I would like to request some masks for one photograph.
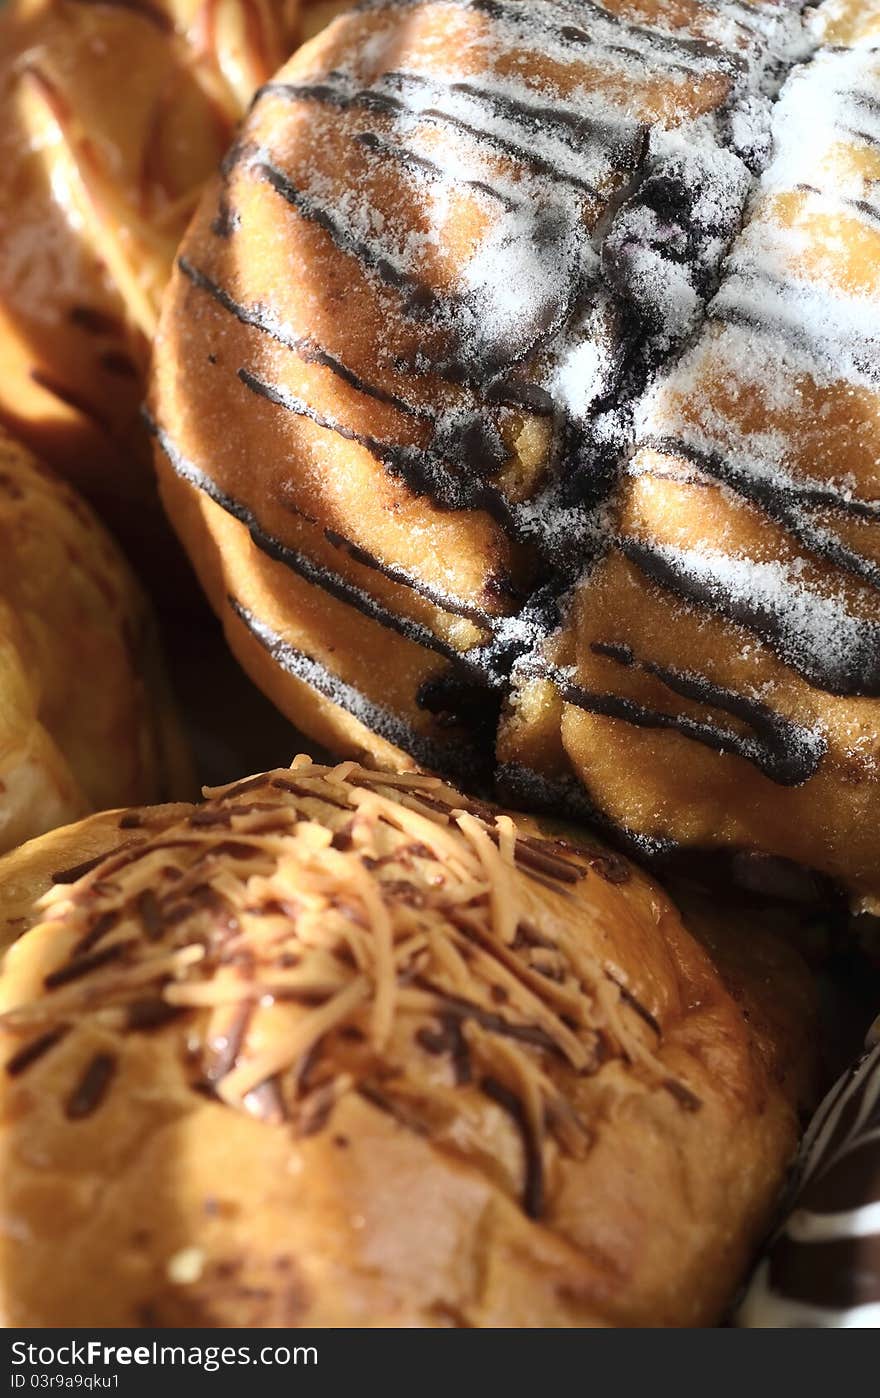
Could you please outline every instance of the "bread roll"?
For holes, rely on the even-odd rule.
[[[120,6],[79,0],[13,0],[0,15],[0,417],[120,524],[150,488],[149,456],[139,418],[146,364],[161,294],[179,241],[206,178],[215,170],[254,91],[286,57],[293,42],[296,0],[156,0]]]
[[[336,20],[263,88],[233,153],[190,228],[163,309],[150,401],[162,489],[171,516],[244,667],[295,723],[335,751],[472,778],[496,742],[502,789],[524,802],[567,803],[646,855],[712,850],[789,860],[837,880],[865,907],[878,895],[880,808],[876,426],[879,64],[870,44],[874,14],[790,3],[572,6],[567,0],[458,4],[378,0]]]
[[[723,976],[665,895],[632,865],[583,836],[470,802],[437,779],[342,766],[330,770],[301,757],[285,768],[210,793],[201,807],[103,815],[81,830],[87,864],[76,858],[76,826],[0,862],[0,926],[19,929],[26,899],[55,882],[30,908],[0,977],[5,1221],[0,1248],[0,1314],[5,1325],[560,1326],[695,1325],[718,1320],[763,1228],[794,1144],[810,1071],[812,1027],[809,983],[790,952],[741,949]],[[58,869],[61,844],[79,867]]]
[[[605,489],[607,471],[587,459],[587,423],[636,370],[690,331],[686,314],[658,338],[624,263],[627,238],[664,201],[678,217],[689,208],[689,263],[678,271],[696,314],[748,188],[750,149],[737,153],[733,114],[761,110],[772,74],[800,35],[800,18],[790,4],[617,4],[583,14],[562,0],[497,5],[388,2],[344,14],[302,49],[262,92],[185,239],[161,317],[151,395],[160,476],[168,509],[244,666],[301,728],[340,750],[470,772],[489,752],[511,657],[546,619],[547,597],[584,557],[588,503]],[[609,229],[620,235],[615,267],[610,266]]]
[[[110,537],[75,493],[0,431],[0,851],[98,808],[190,794],[190,771],[159,654],[154,622],[147,602]]]

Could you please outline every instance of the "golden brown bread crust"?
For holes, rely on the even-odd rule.
[[[191,224],[163,310],[151,394],[161,487],[171,517],[242,664],[294,723],[338,752],[401,764],[395,749],[460,779],[495,750],[509,799],[573,800],[647,852],[718,849],[788,858],[837,879],[863,901],[877,894],[880,817],[877,426],[878,63],[869,51],[876,8],[830,4],[801,26],[802,5],[619,0],[575,21],[566,0],[481,5],[462,0],[374,0],[307,43],[258,97],[231,158]],[[812,168],[799,133],[810,123]]]
[[[146,364],[160,297],[180,238],[205,180],[215,169],[254,90],[283,61],[294,42],[297,0],[148,0],[144,4],[116,5],[77,0],[11,0],[0,18],[0,417],[119,523],[150,488],[149,458],[139,418]]]
[[[155,623],[147,602],[113,541],[78,495],[0,431],[0,852],[95,809],[123,803],[148,802],[191,793],[191,772],[160,657]]]
[[[562,834],[468,801],[435,779],[315,765],[301,757],[293,766],[211,793],[204,807],[119,815],[116,852],[88,871],[73,869],[31,911],[31,926],[9,951],[0,983],[4,1181],[0,1313],[5,1324],[505,1325],[692,1325],[717,1320],[764,1224],[797,1136],[796,1112],[809,1076],[810,1016],[797,963],[771,987],[765,957],[730,980],[769,1012],[748,1020],[666,896],[628,862],[573,832]],[[20,917],[24,879],[38,890],[58,857],[58,837],[47,849],[39,841],[0,871],[0,922],[8,889]],[[84,831],[84,848],[106,847],[113,821],[108,816]]]
[[[523,633],[509,626],[565,541],[542,538],[540,519],[529,520],[553,477],[554,403],[546,388],[545,340],[565,322],[594,273],[589,241],[629,191],[649,130],[665,133],[738,99],[758,43],[741,14],[729,37],[736,62],[711,42],[714,9],[695,0],[677,4],[609,5],[604,29],[587,44],[568,34],[566,5],[377,4],[340,17],[287,64],[260,96],[225,167],[189,229],[163,311],[150,401],[157,428],[157,462],[168,509],[239,657],[299,726],[346,752],[366,748],[387,761],[386,739],[429,763],[432,743],[486,751],[507,651]],[[493,271],[522,261],[523,324],[516,323]],[[603,304],[584,333],[602,360],[618,309]],[[644,62],[630,61],[622,37],[640,47]],[[509,90],[518,106],[502,111]]]

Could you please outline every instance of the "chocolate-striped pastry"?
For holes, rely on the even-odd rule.
[[[732,932],[730,962],[717,926],[708,955],[665,894],[626,860],[576,832],[473,803],[435,778],[296,760],[292,766],[208,792],[203,806],[109,813],[0,860],[0,927],[20,932],[0,975],[0,1080],[5,1227],[0,1232],[0,1316],[6,1325],[618,1326],[711,1324],[724,1310],[768,1215],[795,1142],[814,1038],[808,978],[790,952]]]
[[[805,1139],[789,1216],[757,1270],[739,1312],[739,1324],[750,1328],[880,1328],[880,1037],[877,1024],[870,1049],[830,1093],[815,1116]]]
[[[470,773],[489,755],[512,659],[548,622],[553,595],[576,576],[594,547],[594,516],[613,483],[623,430],[608,405],[629,404],[651,370],[694,332],[753,179],[767,152],[768,104],[787,66],[805,49],[799,4],[647,0],[599,5],[560,0],[373,0],[335,21],[264,87],[184,242],[161,319],[150,403],[165,501],[242,663],[294,721],[332,747]]]
[[[154,622],[148,604],[115,545],[89,509],[74,492],[0,431],[0,852],[97,808],[189,795],[190,775],[158,651]]]
[[[751,196],[744,231],[735,241],[694,346],[657,378],[637,406],[633,454],[626,458],[603,534],[601,553],[566,603],[563,630],[522,662],[500,746],[514,786],[538,790],[543,776],[571,786],[609,821],[649,847],[689,846],[757,850],[822,870],[876,908],[880,882],[880,484],[876,443],[880,412],[880,58],[873,47],[849,49],[828,45],[792,73],[773,111],[773,159]]]
[[[131,506],[150,489],[149,454],[138,417],[149,345],[176,247],[207,177],[214,171],[254,90],[289,53],[296,0],[106,0],[13,0],[0,11],[0,418],[114,519],[130,523]]]

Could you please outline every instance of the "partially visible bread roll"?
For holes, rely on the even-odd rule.
[[[151,486],[148,457],[138,416],[150,340],[173,255],[206,178],[214,172],[254,91],[286,57],[294,41],[297,0],[160,0],[123,6],[79,0],[12,0],[0,17],[0,417],[119,523]]]
[[[880,1020],[876,1021],[865,1055],[841,1078],[820,1107],[806,1134],[789,1198],[786,1219],[757,1270],[738,1314],[739,1325],[752,1328],[880,1328]]]
[[[561,631],[520,665],[499,751],[515,789],[565,787],[645,849],[753,850],[798,862],[838,879],[862,906],[878,907],[880,884],[880,481],[877,446],[880,423],[880,58],[875,49],[826,48],[792,73],[773,111],[774,158],[757,186],[700,335],[639,404],[635,452],[622,463],[619,487],[608,513],[605,545],[567,601]]]
[[[810,1079],[812,1020],[804,972],[790,955],[769,978],[766,955],[741,951],[724,979],[663,892],[626,861],[581,836],[470,802],[437,779],[297,761],[209,794],[202,807],[106,815],[82,828],[82,863],[72,828],[0,862],[0,923],[21,934],[7,955],[0,985],[4,1229],[0,1238],[0,1315],[6,1325],[622,1326],[707,1324],[719,1318],[761,1233],[797,1137],[797,1115]],[[57,868],[62,843],[74,867]],[[23,915],[26,899],[55,882]]]
[[[0,431],[0,851],[98,808],[189,794],[190,770],[160,658],[154,620],[146,600],[112,540],[74,491]]]

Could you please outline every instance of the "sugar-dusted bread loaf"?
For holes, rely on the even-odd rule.
[[[0,851],[96,809],[190,794],[190,771],[159,654],[155,625],[149,605],[113,541],[75,492],[0,430]]]
[[[628,274],[628,243],[639,225],[650,242],[659,209],[687,222],[688,260],[668,258],[696,313],[748,189],[750,147],[737,154],[732,113],[761,111],[771,77],[801,30],[791,5],[617,5],[589,11],[564,3],[447,4],[371,3],[339,18],[301,50],[263,90],[185,239],[162,315],[150,401],[165,502],[244,665],[298,724],[330,745],[393,760],[395,748],[428,763],[468,771],[489,753],[509,658],[543,614],[547,591],[584,556],[586,508],[608,485],[602,462],[588,460],[586,426],[604,401],[664,349]],[[693,318],[683,315],[663,331],[668,342],[687,335]]]
[[[1,1137],[6,1225],[0,1239],[0,1315],[6,1325],[618,1326],[703,1324],[718,1320],[762,1232],[793,1149],[812,1064],[810,983],[791,952],[734,928],[727,960],[724,931],[714,926],[710,957],[665,894],[627,861],[581,835],[473,803],[436,779],[342,766],[330,770],[302,757],[286,768],[210,792],[203,806],[110,813],[27,846],[0,863],[0,928],[17,937],[0,975]]]
[[[186,237],[162,312],[150,401],[158,467],[169,512],[243,665],[292,720],[332,749],[471,777],[494,766],[518,800],[567,803],[648,854],[712,848],[791,860],[833,877],[864,901],[876,895],[880,850],[876,501],[878,65],[870,41],[875,8],[768,3],[456,3],[374,0],[332,23],[264,87]]]

